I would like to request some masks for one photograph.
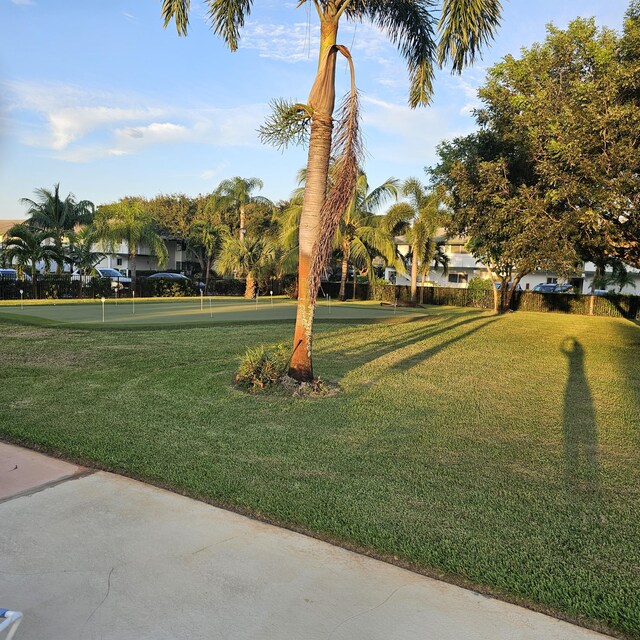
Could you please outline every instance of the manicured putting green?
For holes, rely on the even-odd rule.
[[[203,325],[219,322],[231,323],[250,322],[294,321],[296,312],[296,303],[288,299],[278,298],[272,301],[268,299],[248,300],[237,298],[205,297],[201,304],[200,299],[135,302],[135,308],[130,298],[121,300],[117,303],[111,299],[104,304],[104,321],[101,301],[44,304],[0,306],[0,318],[35,324],[51,324],[104,326],[108,327],[158,325]],[[417,317],[425,315],[426,310],[388,306],[381,306],[379,302],[337,303],[320,300],[316,310],[316,320],[321,321],[367,320],[376,321],[398,317]]]

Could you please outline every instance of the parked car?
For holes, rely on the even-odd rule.
[[[563,284],[559,284],[555,286],[554,292],[556,293],[573,294],[575,293],[575,289],[574,285],[567,283]]]
[[[556,284],[552,284],[550,283],[546,284],[540,283],[535,286],[532,291],[542,293],[554,293],[556,288]]]
[[[99,267],[95,268],[96,276],[88,276],[85,280],[85,282],[90,282],[93,277],[103,278],[107,278],[111,279],[111,287],[115,290],[120,290],[124,288],[129,288],[131,284],[131,278],[123,275],[117,270],[113,268]],[[82,276],[80,272],[76,270],[71,275],[72,280],[80,280]]]
[[[495,282],[494,284],[496,289],[499,290],[500,290],[501,286],[501,283],[499,282]],[[522,288],[520,284],[519,283],[516,287],[516,291],[522,291]],[[512,287],[512,283],[509,283],[509,284],[508,288],[511,289]]]
[[[27,273],[23,273],[23,278],[18,278],[18,273],[16,269],[10,268],[0,268],[0,279],[13,280],[17,280],[19,279],[26,282],[31,282],[32,278]]]
[[[165,272],[160,272],[151,275],[147,277],[147,280],[161,280],[176,281],[187,282],[191,283],[200,290],[204,290],[205,286],[204,282],[193,281],[189,278],[183,274],[179,273]]]

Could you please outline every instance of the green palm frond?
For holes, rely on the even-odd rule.
[[[473,64],[482,47],[488,43],[494,38],[501,19],[501,0],[444,0],[439,24],[440,40],[438,50],[438,63],[443,66],[450,61],[453,72],[460,73],[465,66]]]
[[[436,36],[434,26],[437,20],[433,13],[434,3],[430,0],[353,0],[345,10],[345,14],[349,19],[360,21],[367,19],[385,32],[407,62],[410,78],[410,88],[409,103],[412,108],[429,104],[433,90],[434,69],[433,64],[437,54]]]

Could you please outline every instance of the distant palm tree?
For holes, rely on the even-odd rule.
[[[225,241],[230,237],[230,231],[226,225],[214,224],[212,214],[220,205],[220,197],[213,193],[208,204],[207,213],[195,221],[192,225],[187,238],[187,247],[200,263],[205,279],[205,291],[208,291],[211,273],[216,257]]]
[[[24,224],[17,224],[9,229],[4,239],[4,254],[9,264],[14,264],[24,269],[30,268],[34,294],[37,298],[37,278],[38,274],[37,263],[43,262],[46,272],[50,270],[51,262],[61,263],[63,258],[57,247],[48,242],[54,238],[54,232],[47,230],[42,231],[32,229]]]
[[[96,213],[95,220],[96,235],[108,252],[114,252],[115,248],[122,243],[126,244],[129,260],[129,267],[131,272],[132,288],[135,290],[137,265],[137,258],[140,246],[144,245],[149,248],[151,254],[156,257],[160,266],[164,266],[168,259],[168,253],[164,239],[158,234],[156,224],[152,213],[147,210],[142,202],[132,198],[125,198],[118,202],[99,207]]]
[[[51,237],[60,255],[64,254],[62,248],[63,240],[67,232],[71,231],[78,225],[92,222],[94,211],[94,204],[88,200],[76,201],[74,195],[69,193],[63,201],[60,196],[60,186],[58,182],[54,186],[53,191],[43,188],[39,188],[34,191],[36,199],[22,198],[20,203],[28,207],[27,213],[29,217],[27,224],[34,229],[51,232]],[[57,263],[57,272],[62,273],[62,263]]]
[[[398,181],[394,178],[390,178],[378,187],[370,191],[365,174],[361,172],[356,183],[354,193],[343,216],[340,221],[333,240],[333,246],[342,253],[341,278],[339,299],[344,301],[346,297],[346,285],[350,263],[354,266],[354,298],[357,284],[356,267],[367,269],[370,274],[373,270],[372,260],[376,254],[381,256],[388,262],[393,262],[395,258],[395,248],[393,235],[380,223],[382,218],[373,212],[388,199],[397,198],[398,192]]]
[[[410,78],[409,102],[411,107],[428,104],[431,98],[435,65],[450,61],[454,72],[459,72],[476,57],[482,47],[493,37],[500,20],[501,0],[443,0],[440,4],[430,0],[314,0],[313,5],[320,24],[319,55],[315,79],[306,104],[277,103],[273,120],[262,128],[262,138],[282,145],[308,137],[307,177],[299,235],[299,290],[297,316],[289,374],[299,381],[313,380],[312,355],[313,318],[320,275],[330,257],[333,234],[356,182],[361,149],[358,132],[358,101],[352,57],[347,47],[338,43],[338,31],[341,20],[357,22],[369,21],[382,30],[397,47],[407,62]],[[205,0],[208,10],[208,19],[215,33],[222,37],[232,51],[237,50],[240,33],[253,7],[253,0]],[[351,89],[334,132],[334,117],[336,96],[335,75],[337,61],[340,54],[348,60],[351,78]],[[186,35],[189,23],[190,0],[162,0],[162,12],[165,27],[174,21],[179,35]],[[326,191],[329,163],[332,154],[340,159],[340,176],[331,192]],[[310,0],[300,0],[290,6],[311,5]]]
[[[87,277],[96,274],[95,266],[104,258],[104,252],[94,251],[94,247],[98,242],[97,232],[94,226],[85,226],[76,232],[70,232],[69,237],[70,244],[68,258],[72,266],[78,269],[80,277],[80,295],[82,297]]]
[[[408,202],[403,202],[392,206],[387,213],[385,221],[386,227],[395,234],[405,235],[410,248],[409,256],[411,261],[411,303],[417,303],[417,279],[421,263],[423,267],[423,273],[428,272],[431,262],[436,256],[436,250],[437,246],[433,240],[437,230],[443,223],[444,215],[440,208],[440,200],[437,194],[428,190],[415,178],[409,178],[402,184],[402,194],[408,198]]]
[[[234,177],[234,178],[222,181],[218,187],[215,193],[228,208],[238,212],[239,220],[239,236],[242,240],[246,234],[246,208],[249,203],[260,203],[273,206],[270,200],[261,196],[251,195],[256,189],[263,189],[263,182],[257,178],[248,178]]]
[[[254,297],[257,283],[264,268],[273,260],[275,253],[275,246],[268,241],[247,236],[243,238],[229,237],[223,244],[216,263],[216,270],[222,273],[246,278],[245,291],[245,299]]]

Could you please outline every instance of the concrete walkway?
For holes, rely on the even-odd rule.
[[[160,640],[212,640],[379,640],[589,640],[605,636],[362,556],[289,531],[274,527],[132,480],[102,472],[87,474],[86,470],[0,443],[0,488],[7,489],[10,473],[15,487],[0,503],[0,606],[24,611],[25,617],[15,640]]]

